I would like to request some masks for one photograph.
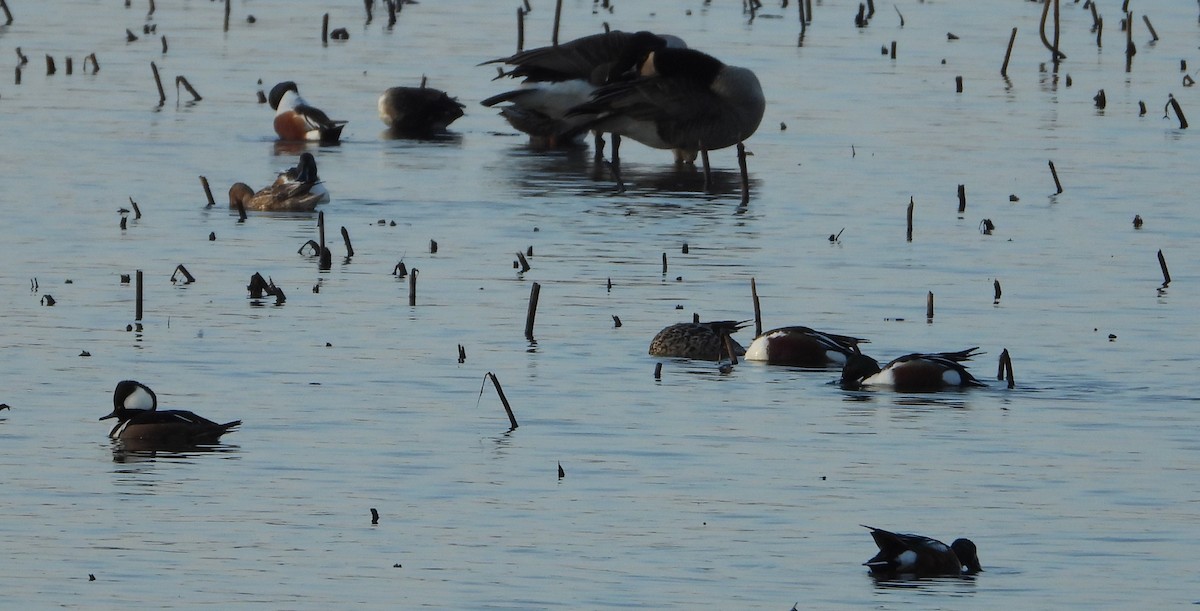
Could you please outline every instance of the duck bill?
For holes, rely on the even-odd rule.
[[[100,417],[98,420],[102,421],[108,419],[114,418],[118,416],[115,410],[111,413],[105,416]]]

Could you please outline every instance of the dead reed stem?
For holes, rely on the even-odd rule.
[[[1056,186],[1057,194],[1063,193],[1063,188],[1060,181],[1053,161],[1051,159],[1048,163],[1054,181]]]
[[[1166,288],[1171,281],[1171,279],[1165,259],[1161,249],[1157,252],[1157,256],[1163,276],[1164,282],[1163,280],[1162,288]]]
[[[535,281],[532,285],[527,312],[525,330],[525,338],[533,340],[533,331],[540,292],[540,284]]]
[[[409,306],[416,306],[416,292],[417,278],[419,271],[415,266],[409,273]]]
[[[926,314],[929,321],[932,321],[934,314],[934,295],[931,290],[927,294]]]
[[[1018,29],[1015,26],[1012,30],[1003,62],[1000,72],[1003,78],[1007,76],[1007,70]]]
[[[166,103],[165,102],[166,98],[160,75],[156,63],[152,61],[151,64],[153,74],[160,98],[159,101],[159,107]]]
[[[490,378],[496,390],[511,424],[510,430],[518,429],[518,425],[509,402],[506,397],[496,375],[492,371],[485,374],[484,386],[488,378]],[[482,396],[483,386],[481,386],[480,396]]]
[[[746,205],[749,201],[749,185],[747,161],[747,155],[744,143],[740,142],[737,145],[737,151],[740,174],[741,182],[741,203]]]
[[[913,219],[915,203],[912,196],[910,196],[910,201],[907,208],[907,241],[911,243],[913,232]]]
[[[560,26],[563,0],[556,0],[555,12],[553,24],[552,37],[552,46],[558,46],[558,41]]]
[[[215,206],[215,201],[208,181],[205,176],[199,176],[199,178],[203,188],[208,202],[206,207],[210,208]]]
[[[354,256],[354,251],[348,231],[345,226],[341,226],[340,230],[347,252],[347,258]]]
[[[184,76],[181,75],[176,77],[177,95],[177,99],[179,87],[181,84],[193,97],[193,102],[197,102],[202,100],[202,97]]]
[[[143,318],[143,296],[144,292],[143,271],[139,269],[140,270],[136,270],[135,299],[135,322],[140,322]]]
[[[321,39],[323,45],[327,45],[328,41],[329,17],[329,13],[324,13],[322,20]]]

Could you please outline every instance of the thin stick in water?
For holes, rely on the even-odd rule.
[[[912,196],[910,196],[910,202],[907,208],[907,241],[912,242],[913,226],[913,216],[915,204]]]
[[[519,427],[510,405],[495,374],[489,371],[485,376],[484,382],[481,386],[480,396],[482,396],[483,390],[488,378],[490,378],[496,390],[511,424],[511,431]]]
[[[166,98],[160,75],[156,63],[152,61],[151,64],[153,74],[160,97],[159,102],[159,106],[165,105]]]
[[[208,181],[206,177],[202,175],[199,178],[205,193],[208,202],[206,208],[210,208],[215,206],[215,201]]]
[[[552,34],[552,46],[558,46],[558,41],[560,26],[563,0],[557,0],[556,3]]]
[[[416,290],[417,278],[419,271],[417,268],[413,268],[409,275],[409,306],[416,306]]]
[[[1180,129],[1187,129],[1188,123],[1176,98],[1174,98],[1173,94],[1169,94],[1169,99],[1167,105],[1170,109],[1173,109],[1180,123]],[[1170,115],[1165,111],[1164,118]]]
[[[342,236],[346,247],[347,253],[347,258],[354,256],[354,250],[352,246],[348,231],[345,226],[341,226],[340,231]]]
[[[667,255],[664,251],[662,254],[662,273],[665,277],[668,271],[668,262]]]
[[[1156,32],[1147,15],[1143,14],[1142,18],[1148,30],[1151,34],[1153,43],[1159,40],[1159,38]]]
[[[135,220],[141,218],[142,214],[138,205],[137,202],[130,197],[129,198],[130,203],[135,215]]]
[[[926,313],[928,321],[932,321],[934,314],[934,295],[932,291],[927,292],[927,308]]]
[[[958,213],[964,213],[966,206],[966,198],[965,185],[960,183],[957,187],[957,193],[959,202],[958,209]]]
[[[1001,285],[997,278],[994,281],[994,304],[998,304],[1001,298],[1002,292]]]
[[[1013,47],[1018,30],[1015,26],[1012,30],[1005,55],[1001,70],[1002,77],[1007,77],[1007,72]]]
[[[223,31],[228,32],[229,28],[231,9],[231,0],[225,0],[224,11]]]
[[[53,57],[48,54],[46,56],[46,75],[54,75],[57,71],[56,65]]]
[[[1007,379],[1007,388],[1011,389],[1015,388],[1015,380],[1013,372],[1013,368],[1009,351],[1005,348],[1001,353],[999,359],[997,379],[1002,380]]]
[[[1162,288],[1166,288],[1171,281],[1171,279],[1165,259],[1161,249],[1157,252],[1157,256],[1164,279],[1162,286]]]
[[[1054,181],[1056,186],[1056,193],[1059,194],[1063,193],[1063,188],[1060,181],[1053,161],[1051,159],[1048,163]]]
[[[516,254],[518,258],[520,266],[521,273],[528,272],[531,268],[524,254],[517,250]]]
[[[661,379],[662,373],[662,369],[663,365],[662,362],[657,362],[655,366],[654,373],[654,377],[656,380]]]
[[[135,279],[135,321],[138,322],[142,321],[143,317],[143,291],[144,287],[143,278],[143,270],[136,270]]]
[[[741,182],[741,203],[746,205],[749,201],[749,184],[747,162],[747,155],[744,143],[740,142],[737,145],[737,151],[740,174]]]
[[[0,0],[0,10],[2,10],[5,16],[6,20],[5,25],[11,25],[14,20],[13,16],[5,0]]]
[[[329,19],[329,13],[324,13],[322,20],[321,39],[323,45],[327,45],[328,41]]]
[[[193,97],[193,102],[197,102],[202,100],[202,97],[190,83],[185,76],[180,75],[176,77],[177,95],[178,99],[178,89],[181,84]]]

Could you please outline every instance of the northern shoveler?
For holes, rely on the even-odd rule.
[[[490,107],[504,103],[499,112],[513,127],[529,135],[534,144],[548,147],[573,145],[587,132],[591,116],[566,117],[569,110],[588,101],[597,87],[619,80],[632,78],[636,67],[652,51],[668,47],[686,47],[685,43],[676,36],[658,35],[644,31],[633,33],[613,31],[584,37],[558,45],[527,50],[508,57],[491,60],[482,64],[503,63],[513,67],[496,77],[523,78],[521,87],[484,99],[480,104]]]
[[[125,380],[118,383],[114,391],[113,400],[114,410],[99,420],[117,418],[118,422],[109,433],[109,437],[116,439],[135,440],[168,444],[191,444],[214,443],[225,433],[241,424],[240,420],[219,424],[199,416],[189,411],[177,410],[157,411],[157,396],[147,385],[131,380]]]
[[[639,78],[611,83],[597,88],[589,101],[566,112],[566,118],[585,118],[584,127],[598,131],[626,136],[653,148],[674,149],[677,163],[693,163],[700,149],[715,150],[741,143],[755,133],[765,112],[765,98],[757,76],[750,69],[727,65],[711,56],[696,50],[665,48],[652,51],[641,64]]]
[[[778,364],[814,368],[822,368],[830,366],[843,366],[849,357],[861,353],[858,344],[869,342],[864,339],[820,332],[804,326],[790,326],[767,331],[755,338],[748,348],[745,356],[747,360],[764,361],[770,364]]]
[[[381,121],[394,133],[402,136],[425,137],[444,132],[448,126],[463,115],[464,105],[440,89],[421,87],[395,87],[385,90],[378,100],[378,110]]]
[[[735,354],[740,357],[746,353],[745,349],[729,336],[743,327],[745,322],[727,321],[698,322],[674,324],[663,329],[651,340],[649,354],[654,356],[673,357],[718,361],[730,355],[725,344],[727,339]]]
[[[900,534],[864,525],[870,531],[879,551],[877,555],[864,563],[874,576],[887,578],[907,576],[920,577],[959,575],[972,575],[983,571],[978,558],[976,546],[970,539],[958,538],[949,546],[935,539],[915,534]]]
[[[281,141],[316,141],[325,144],[338,143],[346,121],[332,120],[322,111],[310,105],[299,95],[296,83],[292,81],[285,81],[273,86],[268,98],[271,108],[275,110],[274,128]]]
[[[311,153],[304,152],[300,157],[297,166],[280,173],[273,184],[257,192],[243,182],[235,183],[229,190],[230,208],[236,208],[239,201],[246,210],[277,211],[313,211],[318,204],[329,202],[329,194],[323,183],[318,177],[315,159]]]
[[[896,391],[917,392],[937,391],[946,388],[959,388],[985,385],[970,374],[962,363],[977,355],[978,346],[961,351],[936,353],[914,353],[897,358],[880,369],[878,362],[868,356],[859,354],[850,356],[843,369],[841,380],[843,388],[856,389],[867,386],[878,386],[891,387]]]

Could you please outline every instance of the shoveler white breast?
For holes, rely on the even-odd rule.
[[[777,364],[816,368],[822,368],[832,366],[843,366],[850,356],[861,353],[857,345],[869,341],[854,337],[820,332],[804,326],[790,326],[775,329],[765,332],[753,340],[745,355],[747,360],[764,361],[770,364]]]
[[[962,363],[977,355],[978,346],[961,351],[934,353],[915,353],[896,358],[880,369],[877,361],[865,355],[857,354],[849,357],[843,369],[841,381],[844,388],[854,389],[871,386],[890,387],[897,391],[918,392],[927,392],[950,388],[960,388],[985,385],[970,374]]]

